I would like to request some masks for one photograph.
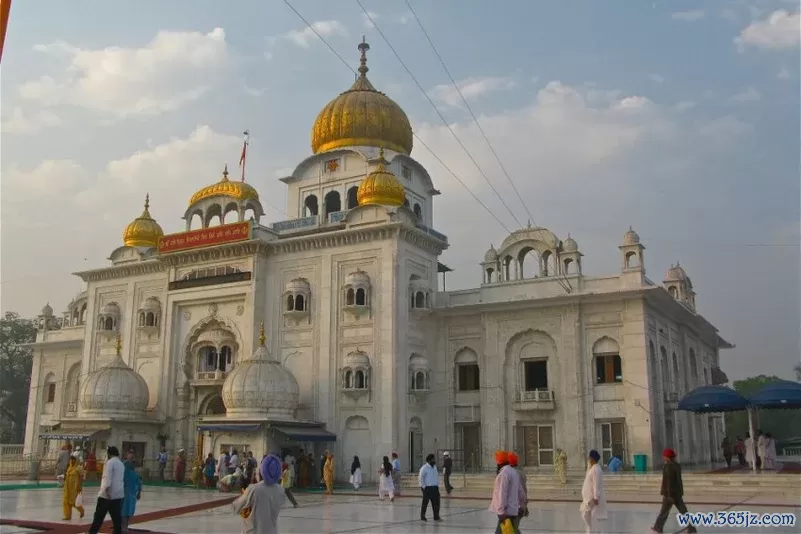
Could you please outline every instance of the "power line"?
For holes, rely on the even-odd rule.
[[[435,54],[469,113],[498,163],[524,208],[530,220],[534,219],[531,213],[496,151],[491,143],[472,109],[434,44],[428,33],[411,5],[410,0],[406,0],[406,4]]]
[[[439,110],[436,105],[396,51],[385,35],[375,22],[372,16],[364,7],[360,0],[355,0],[366,17],[371,23],[398,60],[401,65],[406,71],[431,105],[443,123],[474,165],[495,194],[513,218],[519,227],[523,226],[514,213],[488,178],[486,174],[475,159],[470,153],[466,147],[453,130],[451,126]]]
[[[321,35],[291,4],[288,0],[284,0],[284,3],[297,15],[318,38],[338,57],[343,64],[347,67],[355,74],[356,72],[346,60],[338,53],[336,51]]]

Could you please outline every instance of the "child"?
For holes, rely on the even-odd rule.
[[[294,508],[298,508],[298,504],[291,490],[291,486],[292,480],[290,467],[288,463],[283,463],[282,466],[281,480],[281,484],[284,489],[285,494],[288,500],[292,503]]]

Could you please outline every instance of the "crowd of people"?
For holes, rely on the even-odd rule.
[[[776,443],[769,432],[763,434],[761,430],[757,430],[755,439],[751,437],[749,433],[745,433],[745,441],[738,435],[734,444],[729,441],[728,437],[724,437],[722,441],[721,446],[724,458],[728,467],[732,467],[733,456],[736,456],[738,465],[742,467],[748,466],[760,470],[773,470],[779,467],[777,460]]]

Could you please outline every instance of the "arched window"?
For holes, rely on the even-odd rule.
[[[144,312],[140,312],[138,317],[139,321],[138,322],[140,327],[144,327],[145,325],[146,317]]]
[[[104,321],[104,324],[103,329],[107,331],[113,331],[114,329],[114,321],[112,317],[106,317]]]
[[[478,358],[475,352],[468,348],[464,348],[457,353],[454,359],[456,367],[456,385],[458,391],[478,391],[480,388],[480,372],[478,362]]]
[[[354,387],[357,389],[365,389],[366,387],[365,373],[361,370],[357,370],[355,374],[355,382]]]
[[[417,291],[415,295],[415,303],[414,301],[415,306],[414,307],[419,309],[421,308],[425,308],[426,306],[425,297],[425,293],[422,291]]]
[[[347,208],[352,209],[358,206],[357,194],[358,190],[358,186],[354,186],[349,188],[347,192]]]
[[[673,298],[678,298],[678,292],[676,287],[674,286],[670,286],[668,290],[670,294]]]
[[[350,389],[354,387],[353,375],[353,372],[349,369],[345,371],[344,383],[344,387],[348,389]]]
[[[619,355],[619,344],[614,340],[605,336],[594,343],[593,348],[593,356],[595,360],[596,368],[596,384],[605,384],[620,383],[623,381],[622,374],[622,366],[621,359]]]
[[[679,373],[677,356],[675,352],[672,353],[673,375],[673,387],[674,391],[679,391]]]
[[[362,288],[358,288],[355,293],[355,305],[359,306],[363,306],[366,305],[366,293],[364,289]]]
[[[423,371],[417,371],[413,376],[412,389],[420,391],[427,390],[426,377],[426,373]]]
[[[329,214],[341,211],[341,200],[340,195],[338,191],[329,191],[325,196],[325,212],[326,218]]]
[[[223,372],[230,370],[232,362],[232,349],[227,346],[223,346],[220,352],[220,362],[219,369]]]
[[[155,314],[152,312],[148,312],[145,317],[145,326],[153,327],[156,326]]]
[[[310,195],[305,198],[304,204],[304,216],[308,217],[311,216],[317,216],[319,208],[318,205],[318,198],[314,195]]]
[[[346,305],[347,305],[351,306],[355,304],[355,292],[353,288],[349,288],[346,293]]]
[[[299,294],[295,298],[295,308],[294,306],[295,311],[305,311],[305,300],[304,296]]]
[[[415,214],[422,223],[422,209],[420,205],[421,204],[415,203],[414,206],[413,210]]]
[[[573,264],[573,260],[569,258],[568,258],[563,261],[564,266],[564,274],[572,274],[571,271],[571,265]]]
[[[287,296],[286,309],[288,311],[293,311],[295,308],[295,299],[294,295],[289,295]]]

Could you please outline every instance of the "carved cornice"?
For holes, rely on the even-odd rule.
[[[275,253],[288,253],[327,248],[339,248],[344,246],[397,237],[402,239],[431,253],[439,255],[448,245],[444,242],[416,228],[406,226],[400,223],[390,223],[370,227],[352,228],[329,232],[286,238],[271,242],[270,246]]]
[[[165,265],[156,259],[150,259],[144,261],[114,266],[86,271],[76,272],[72,274],[79,277],[85,282],[105,280],[166,272],[167,269]]]
[[[205,262],[227,259],[239,258],[253,256],[267,256],[270,248],[268,243],[259,239],[252,239],[254,240],[226,244],[218,246],[175,252],[158,256],[157,260],[168,266],[172,267],[184,265],[192,265]]]

